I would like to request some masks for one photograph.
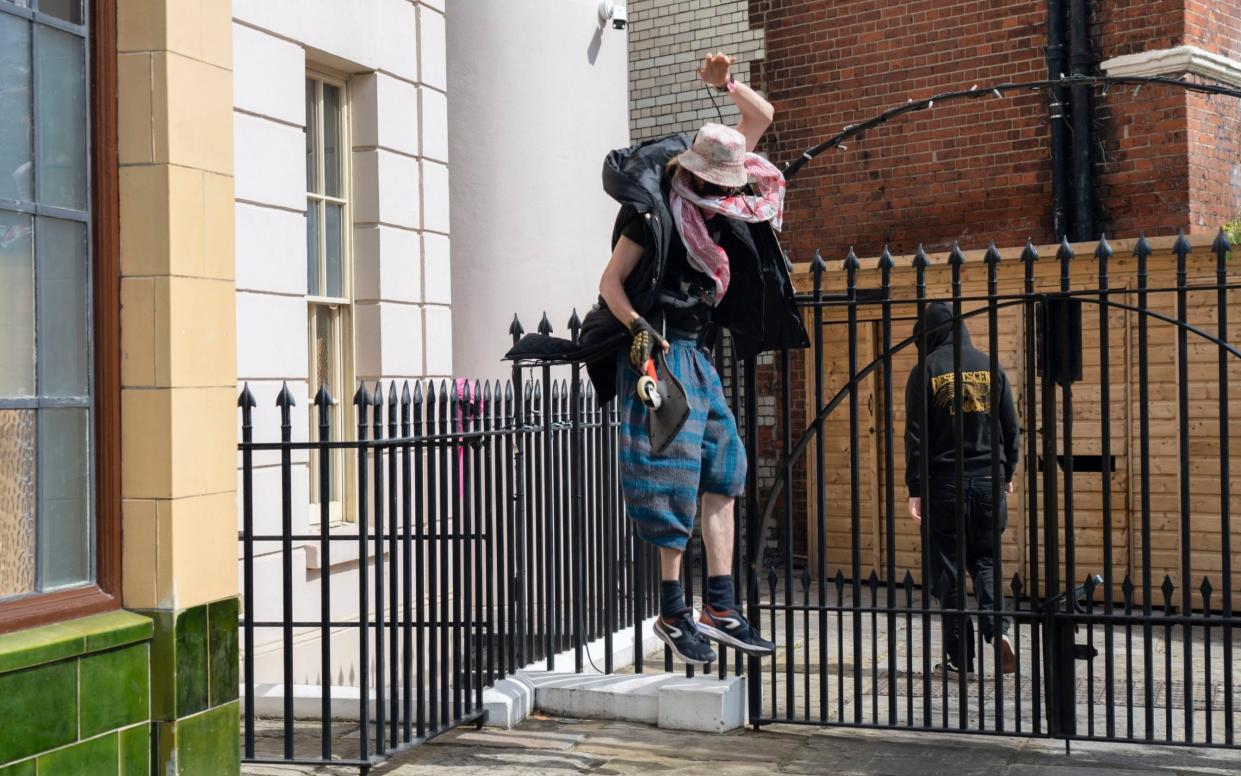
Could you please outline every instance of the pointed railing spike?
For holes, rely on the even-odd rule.
[[[397,405],[398,401],[397,385],[395,379],[391,379],[389,387],[388,400],[389,407],[394,409]]]
[[[1057,252],[1057,259],[1062,262],[1066,262],[1074,258],[1075,256],[1073,249],[1066,236],[1062,238],[1062,239]]]
[[[524,329],[517,314],[515,313],[509,328],[509,333],[513,338],[515,340],[519,339],[524,333]]]
[[[925,250],[923,245],[919,244],[915,253],[914,264],[914,268],[926,268],[930,266],[930,262],[929,257]]]
[[[544,312],[538,327],[538,333],[548,335],[553,332],[553,328],[546,312]]]
[[[415,403],[420,404],[424,401],[423,382],[420,380],[416,380],[414,384],[413,397]]]
[[[850,246],[848,253],[843,263],[843,268],[847,270],[857,270],[860,266],[860,262],[854,250],[853,246]]]
[[[401,400],[404,405],[411,401],[411,393],[409,380],[405,380],[402,387]]]
[[[371,397],[369,392],[366,387],[365,383],[360,383],[353,399],[353,404],[360,406],[370,406],[371,402]]]
[[[283,408],[290,408],[296,406],[295,398],[288,386],[287,381],[282,383],[282,387],[276,398],[276,406]]]
[[[995,265],[1001,262],[1002,257],[993,240],[991,241],[984,256],[984,262],[988,265]]]
[[[1144,260],[1150,256],[1153,252],[1153,248],[1148,241],[1143,231],[1141,232],[1132,254],[1140,259]]]
[[[384,402],[382,381],[376,380],[372,394],[372,402],[374,407],[381,407]]]
[[[1021,255],[1021,261],[1026,264],[1032,264],[1039,260],[1039,254],[1031,238],[1027,238],[1026,243]]]
[[[1221,227],[1212,244],[1212,250],[1216,255],[1221,267],[1227,259],[1232,247],[1232,244],[1225,229]]]
[[[581,321],[575,306],[568,322],[568,327],[573,330],[581,327]]]
[[[821,276],[827,269],[827,264],[823,258],[820,250],[816,249],[814,257],[811,264],[811,270],[814,275]]]
[[[1161,590],[1166,600],[1170,600],[1173,594],[1175,587],[1169,575],[1165,575],[1165,578],[1161,586]]]
[[[882,270],[890,270],[895,266],[892,255],[890,251],[889,246],[885,244],[879,260],[878,267]]]
[[[1178,258],[1178,263],[1184,263],[1185,259],[1192,251],[1192,247],[1183,229],[1180,229],[1176,240],[1173,245],[1172,251]]]
[[[1113,251],[1106,238],[1106,234],[1102,234],[1094,253],[1094,257],[1104,263],[1113,256]]]
[[[965,257],[958,243],[954,242],[953,247],[949,255],[949,265],[959,267],[964,265],[965,261]]]
[[[318,391],[317,391],[313,402],[315,406],[321,408],[329,406],[333,403],[333,399],[325,385],[321,385]]]
[[[243,386],[238,398],[238,406],[242,408],[253,408],[258,405],[247,381]]]

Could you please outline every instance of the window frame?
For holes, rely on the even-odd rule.
[[[47,593],[36,593],[0,602],[0,634],[120,608],[121,583],[121,480],[120,367],[119,184],[117,98],[116,0],[90,0],[85,28],[22,8],[13,9],[20,15],[62,30],[85,33],[86,63],[89,208],[88,237],[91,253],[93,412],[91,426],[94,442],[90,465],[94,472],[93,485],[94,525],[93,540],[95,580],[91,583]]]
[[[352,96],[347,76],[309,63],[304,78],[316,82],[315,107],[316,138],[315,157],[317,184],[307,181],[306,194],[308,206],[313,199],[317,205],[335,204],[341,207],[341,229],[340,296],[306,293],[307,310],[309,439],[316,442],[319,437],[318,411],[314,407],[315,394],[317,310],[328,307],[335,331],[331,334],[339,357],[331,365],[336,372],[336,388],[332,392],[338,416],[332,430],[333,441],[346,441],[354,439],[351,386],[355,383],[354,337],[354,260],[352,201],[353,188],[352,169],[351,106]],[[348,528],[356,523],[355,492],[352,476],[356,462],[342,451],[333,451],[333,483],[337,497],[329,502],[329,529]],[[339,91],[339,196],[331,196],[311,189],[326,190],[323,84],[335,86]],[[309,525],[318,528],[321,523],[321,506],[317,498],[319,467],[317,451],[311,450],[308,459],[308,483]],[[321,293],[326,291],[326,218],[321,218],[318,225],[318,269]]]

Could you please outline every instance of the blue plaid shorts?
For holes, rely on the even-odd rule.
[[[619,365],[620,435],[619,454],[623,494],[628,517],[634,521],[639,538],[659,546],[684,550],[691,536],[700,493],[740,496],[746,483],[747,459],[734,418],[726,402],[718,373],[705,352],[691,340],[673,339],[666,360],[671,371],[684,385],[691,412],[682,430],[660,456],[652,453],[646,421],[648,409],[636,396],[636,377],[622,352]]]

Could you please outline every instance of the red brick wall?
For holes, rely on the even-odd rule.
[[[1192,231],[1214,232],[1222,223],[1236,220],[1241,212],[1241,148],[1238,143],[1241,131],[1241,102],[1231,98],[1190,95],[1188,99],[1188,183]],[[1185,18],[1185,42],[1231,58],[1241,58],[1241,0],[1187,0]]]
[[[911,252],[919,240],[937,247],[958,240],[971,247],[991,237],[1044,240],[1048,237],[1050,185],[1044,97],[1023,94],[1014,99],[959,103],[894,121],[849,144],[848,150],[827,152],[805,167],[790,188],[787,231],[796,257],[805,261],[820,246],[829,260],[841,259],[852,243],[861,255],[877,255],[886,240],[896,252]],[[996,4],[963,0],[892,3],[888,0],[847,0],[829,3],[796,3],[785,0],[757,0],[751,3],[751,24],[766,25],[767,58],[759,70],[759,83],[776,105],[777,119],[767,151],[782,162],[843,128],[908,100],[979,83],[1040,78],[1044,74],[1045,10],[1039,2]]]
[[[1095,163],[1099,225],[1111,236],[1131,237],[1141,230],[1152,236],[1172,233],[1187,225],[1189,210],[1187,112],[1187,95],[1176,88],[1151,86],[1140,89],[1118,88],[1095,92]],[[1100,62],[1108,58],[1181,45],[1184,41],[1185,0],[1156,0],[1136,3],[1093,3],[1092,36],[1095,56]]]
[[[808,260],[819,247],[830,262],[841,259],[852,244],[860,255],[876,255],[887,241],[895,252],[911,252],[919,241],[934,249],[958,241],[968,249],[992,239],[1001,244],[1052,241],[1047,94],[1025,94],[1009,99],[954,103],[892,122],[808,164],[790,186],[785,242],[798,260]],[[750,25],[765,29],[766,59],[751,66],[756,83],[776,105],[777,117],[765,149],[776,161],[786,161],[843,128],[911,98],[920,99],[936,92],[1009,80],[1031,80],[1045,77],[1046,3],[1041,0],[920,0],[913,2],[850,0],[828,3],[751,0]],[[1098,194],[1097,227],[1110,235],[1167,234],[1179,228],[1214,229],[1241,210],[1241,170],[1235,167],[1241,107],[1235,100],[1199,98],[1168,88],[1146,87],[1135,96],[1130,88],[1095,93],[1094,176]],[[1131,3],[1092,3],[1092,48],[1096,60],[1187,43],[1235,57],[1241,49],[1241,0],[1151,0]]]

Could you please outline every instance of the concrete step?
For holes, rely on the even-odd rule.
[[[632,721],[657,725],[661,728],[721,733],[743,727],[746,721],[746,686],[744,677],[686,679],[683,675],[662,673],[656,674],[595,676],[553,672],[523,672],[523,677],[533,685],[535,692],[535,707],[545,713],[570,717]]]

